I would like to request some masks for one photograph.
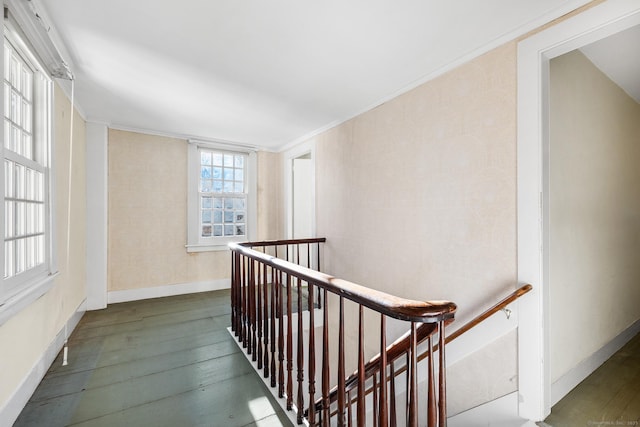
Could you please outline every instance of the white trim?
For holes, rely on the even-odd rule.
[[[230,279],[217,279],[217,280],[194,282],[161,286],[143,288],[108,292],[107,296],[109,304],[163,297],[187,294],[226,289],[230,289]]]
[[[592,373],[640,332],[640,320],[638,320],[600,349],[584,360],[553,383],[551,387],[551,405],[553,406],[575,387]]]
[[[543,201],[547,197],[546,184],[548,133],[547,117],[548,101],[548,72],[550,59],[637,24],[640,20],[640,5],[635,0],[609,0],[518,43],[518,140],[517,144],[518,214],[518,283],[531,283],[534,287],[529,297],[519,300],[520,317],[519,334],[519,370],[520,416],[535,420],[542,420],[550,413],[551,403],[549,364],[549,327],[548,318],[549,282],[546,276],[545,247],[548,243],[548,228],[544,222]]]
[[[284,163],[284,173],[285,217],[285,228],[287,238],[292,238],[293,234],[293,200],[292,173],[293,175],[292,163],[294,159],[306,154],[310,154],[311,159],[312,177],[312,194],[311,198],[313,202],[312,210],[313,214],[312,223],[312,234],[316,236],[316,217],[315,202],[316,198],[315,185],[316,142],[313,140],[308,140],[293,147],[283,153]]]
[[[33,282],[30,286],[26,287],[18,293],[7,300],[4,304],[0,305],[0,326],[6,322],[10,318],[31,304],[42,296],[52,288],[55,279],[59,273],[56,272],[41,278]]]
[[[518,393],[514,392],[494,400],[468,410],[454,416],[448,418],[447,422],[449,427],[484,427],[488,426],[501,427],[537,427],[533,422],[521,418],[517,415],[518,399]]]
[[[59,331],[47,348],[25,376],[20,384],[6,401],[4,406],[0,407],[0,427],[9,427],[15,422],[53,362],[64,345],[64,342],[73,331],[86,311],[86,300],[81,303]]]
[[[87,122],[86,127],[86,232],[86,275],[87,297],[87,310],[105,309],[107,305],[107,289],[108,195],[108,129],[106,125],[97,123]]]
[[[230,142],[211,140],[192,139],[188,139],[187,143],[202,147],[217,150],[229,151],[241,153],[248,153],[254,151],[259,151],[258,147],[251,145],[238,144]]]

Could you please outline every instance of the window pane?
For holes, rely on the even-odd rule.
[[[226,198],[224,201],[224,208],[228,210],[234,209],[234,198]]]
[[[220,210],[215,210],[213,213],[213,222],[218,224],[222,223],[222,211]]]
[[[237,225],[236,226],[236,235],[244,236],[245,234],[245,227],[243,224],[239,224]]]
[[[244,179],[244,173],[243,169],[235,169],[235,175],[234,179],[237,181],[243,181]]]
[[[14,241],[5,242],[5,273],[4,277],[7,278],[12,276],[15,274],[14,269],[15,264],[14,255]]]
[[[202,203],[202,208],[208,209],[212,208],[212,197],[202,197],[201,200],[202,200],[201,205]]]
[[[229,154],[225,154],[224,157],[224,166],[227,167],[233,167],[234,163],[234,156]]]
[[[227,181],[232,181],[234,178],[234,169],[229,168],[225,168],[223,174],[223,179]]]
[[[213,207],[217,209],[221,209],[223,206],[223,199],[221,198],[214,198],[213,205]]]
[[[211,217],[212,219],[211,211],[209,210],[206,210],[202,211],[202,223],[211,223]]]
[[[224,211],[224,222],[227,223],[233,223],[234,221],[234,215],[233,211]]]
[[[245,207],[245,199],[243,198],[235,198],[234,201],[234,208],[240,210],[244,209]]]
[[[223,226],[221,225],[214,225],[213,230],[213,235],[216,236],[222,236],[223,234]]]
[[[212,153],[210,152],[205,151],[201,151],[201,164],[204,165],[211,165],[212,163]]]
[[[213,178],[216,179],[222,179],[222,167],[214,167],[213,170]]]
[[[201,192],[207,193],[212,191],[212,181],[210,180],[201,180]]]
[[[9,161],[10,160],[5,160],[4,164],[5,170],[5,197],[13,197],[14,191],[13,193],[13,189],[14,181],[13,183],[14,175],[13,162]]]
[[[203,166],[201,168],[201,178],[204,179],[211,179],[213,174],[212,168],[211,167]]]
[[[10,201],[5,201],[5,236],[8,238],[15,236],[14,215],[14,202]]]
[[[244,156],[235,156],[235,167],[238,168],[243,168],[244,166]]]
[[[234,192],[239,193],[243,193],[244,191],[244,186],[243,182],[235,182],[234,185]]]
[[[234,234],[234,225],[225,225],[224,228],[224,235],[227,236],[233,236]]]
[[[231,181],[224,181],[224,192],[227,193],[233,193],[234,189],[234,183]]]
[[[211,237],[212,235],[212,226],[210,225],[203,225],[202,228],[202,237]]]
[[[213,183],[213,190],[211,190],[215,193],[221,193],[223,188],[223,182],[218,180],[214,180]]]
[[[235,214],[235,221],[233,221],[237,223],[240,222],[244,222],[245,214],[243,211],[236,211]]]
[[[213,161],[213,165],[220,166],[223,164],[223,155],[219,153],[213,153],[212,156]]]

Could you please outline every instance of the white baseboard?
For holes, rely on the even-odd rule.
[[[517,391],[507,395],[448,418],[448,427],[455,427],[530,427],[528,426],[536,427],[534,422],[518,417],[518,392]]]
[[[153,287],[135,289],[116,291],[109,291],[107,295],[107,301],[109,304],[163,297],[202,292],[225,289],[230,288],[230,279],[220,279],[216,280],[196,282]]]
[[[71,334],[86,311],[86,298],[67,321],[44,352],[24,378],[13,394],[0,409],[0,427],[11,427],[18,417],[64,345],[66,338]]]
[[[557,380],[551,386],[551,407],[559,401],[581,382],[591,374],[636,335],[640,332],[640,320],[638,320],[600,349],[582,361],[575,367],[570,370]]]

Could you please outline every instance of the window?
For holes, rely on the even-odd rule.
[[[252,180],[255,180],[255,174],[252,170],[255,155],[247,152],[230,151],[192,142],[189,148],[189,166],[190,172],[189,187],[189,241],[187,247],[189,251],[224,249],[227,243],[233,241],[247,241],[253,228],[251,221],[253,208]]]
[[[3,281],[0,290],[0,306],[42,286],[50,276],[51,243],[50,196],[49,188],[50,146],[51,80],[22,40],[12,28],[5,30],[3,68],[3,97],[4,101],[3,134],[3,216],[4,225],[3,230]]]
[[[224,153],[206,149],[200,149],[200,183],[199,187],[200,209],[200,238],[246,236],[246,221],[247,195],[245,191],[245,165],[247,161],[247,156],[243,154]]]

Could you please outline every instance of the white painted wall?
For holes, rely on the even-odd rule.
[[[86,125],[86,148],[87,178],[86,186],[87,224],[87,310],[105,309],[107,305],[107,229],[108,219],[107,214],[108,192],[108,130],[105,124],[89,122]]]
[[[640,170],[637,166],[640,161],[640,105],[598,69],[580,51],[573,51],[550,61],[550,307],[550,368],[552,383],[597,351],[640,318],[640,287],[637,282],[640,275]]]
[[[292,159],[292,179],[293,205],[292,209],[293,233],[293,238],[301,238],[314,237],[313,223],[314,207],[313,198],[314,194],[313,189],[313,168],[312,161],[309,155]]]

